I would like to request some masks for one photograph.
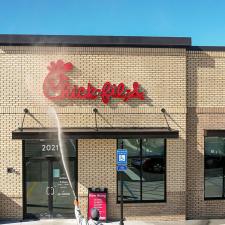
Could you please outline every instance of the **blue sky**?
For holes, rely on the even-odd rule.
[[[225,0],[0,0],[0,34],[54,34],[77,35],[102,35],[135,36],[165,36],[192,37],[193,45],[210,45],[225,46]]]

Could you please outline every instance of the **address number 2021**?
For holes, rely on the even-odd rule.
[[[45,151],[59,151],[59,145],[53,145],[55,144],[51,145],[42,145],[42,149],[43,153]]]

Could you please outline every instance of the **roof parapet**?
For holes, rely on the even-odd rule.
[[[138,47],[142,48],[155,47],[166,47],[185,48],[190,47],[192,42],[191,38],[185,37],[154,37],[132,36],[94,36],[72,35],[18,35],[4,34],[0,34],[0,45],[7,46],[67,46],[79,46],[90,47],[88,46],[97,47]]]

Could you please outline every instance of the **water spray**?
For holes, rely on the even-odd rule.
[[[69,175],[68,168],[67,168],[65,159],[64,150],[62,139],[62,135],[60,123],[58,116],[54,108],[50,108],[50,111],[54,116],[56,122],[58,134],[58,138],[60,150],[62,161],[66,174],[68,180],[72,191],[75,198],[77,201],[77,197],[73,188],[71,180]]]

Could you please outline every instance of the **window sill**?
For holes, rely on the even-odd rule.
[[[141,201],[124,201],[123,204],[129,204],[129,203],[133,204],[136,203],[134,204],[147,203],[166,203],[166,200],[143,200]],[[120,200],[119,202],[118,200],[116,204],[120,204]]]

